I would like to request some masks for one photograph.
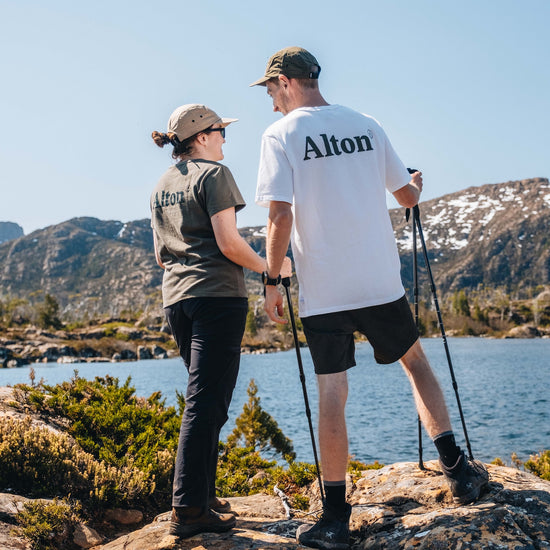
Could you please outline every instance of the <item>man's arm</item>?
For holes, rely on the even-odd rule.
[[[408,208],[412,208],[418,204],[423,186],[422,173],[417,171],[412,174],[411,181],[403,187],[392,193],[400,205]]]
[[[293,221],[293,215],[290,203],[278,201],[270,201],[269,214],[267,225],[267,237],[266,248],[267,270],[269,277],[276,278],[281,271],[288,248],[289,244]],[[283,298],[277,287],[268,285],[266,291],[264,308],[271,320],[284,325],[287,321],[282,318],[283,312]]]

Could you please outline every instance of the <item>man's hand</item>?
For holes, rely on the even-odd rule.
[[[288,256],[284,258],[280,274],[282,279],[283,278],[290,278],[292,275],[292,266],[290,258]]]
[[[416,171],[411,175],[411,179],[410,184],[416,186],[419,192],[419,195],[422,191],[423,185],[422,172],[418,171]]]
[[[411,179],[408,184],[394,192],[393,195],[401,206],[408,208],[412,208],[418,204],[423,187],[422,172],[416,171],[411,175]]]
[[[283,318],[284,309],[283,302],[283,297],[276,286],[270,285],[265,285],[265,296],[264,309],[271,320],[280,324],[287,324],[287,320]]]

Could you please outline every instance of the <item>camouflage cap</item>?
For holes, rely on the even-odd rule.
[[[298,47],[289,47],[275,53],[268,61],[264,76],[251,84],[249,86],[262,85],[266,85],[267,81],[281,74],[289,78],[318,79],[321,68],[314,56],[305,49]]]

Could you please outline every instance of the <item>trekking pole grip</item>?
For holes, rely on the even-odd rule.
[[[281,283],[285,288],[289,288],[290,286],[290,277],[285,277],[281,279]]]

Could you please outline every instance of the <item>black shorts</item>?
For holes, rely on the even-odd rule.
[[[382,364],[392,363],[400,359],[418,339],[419,335],[407,300],[404,295],[401,299],[390,303],[353,310],[316,315],[302,318],[304,332],[312,357],[316,374],[328,374],[342,372],[356,365],[355,358],[354,332],[357,331],[366,336],[373,349],[376,362]]]

